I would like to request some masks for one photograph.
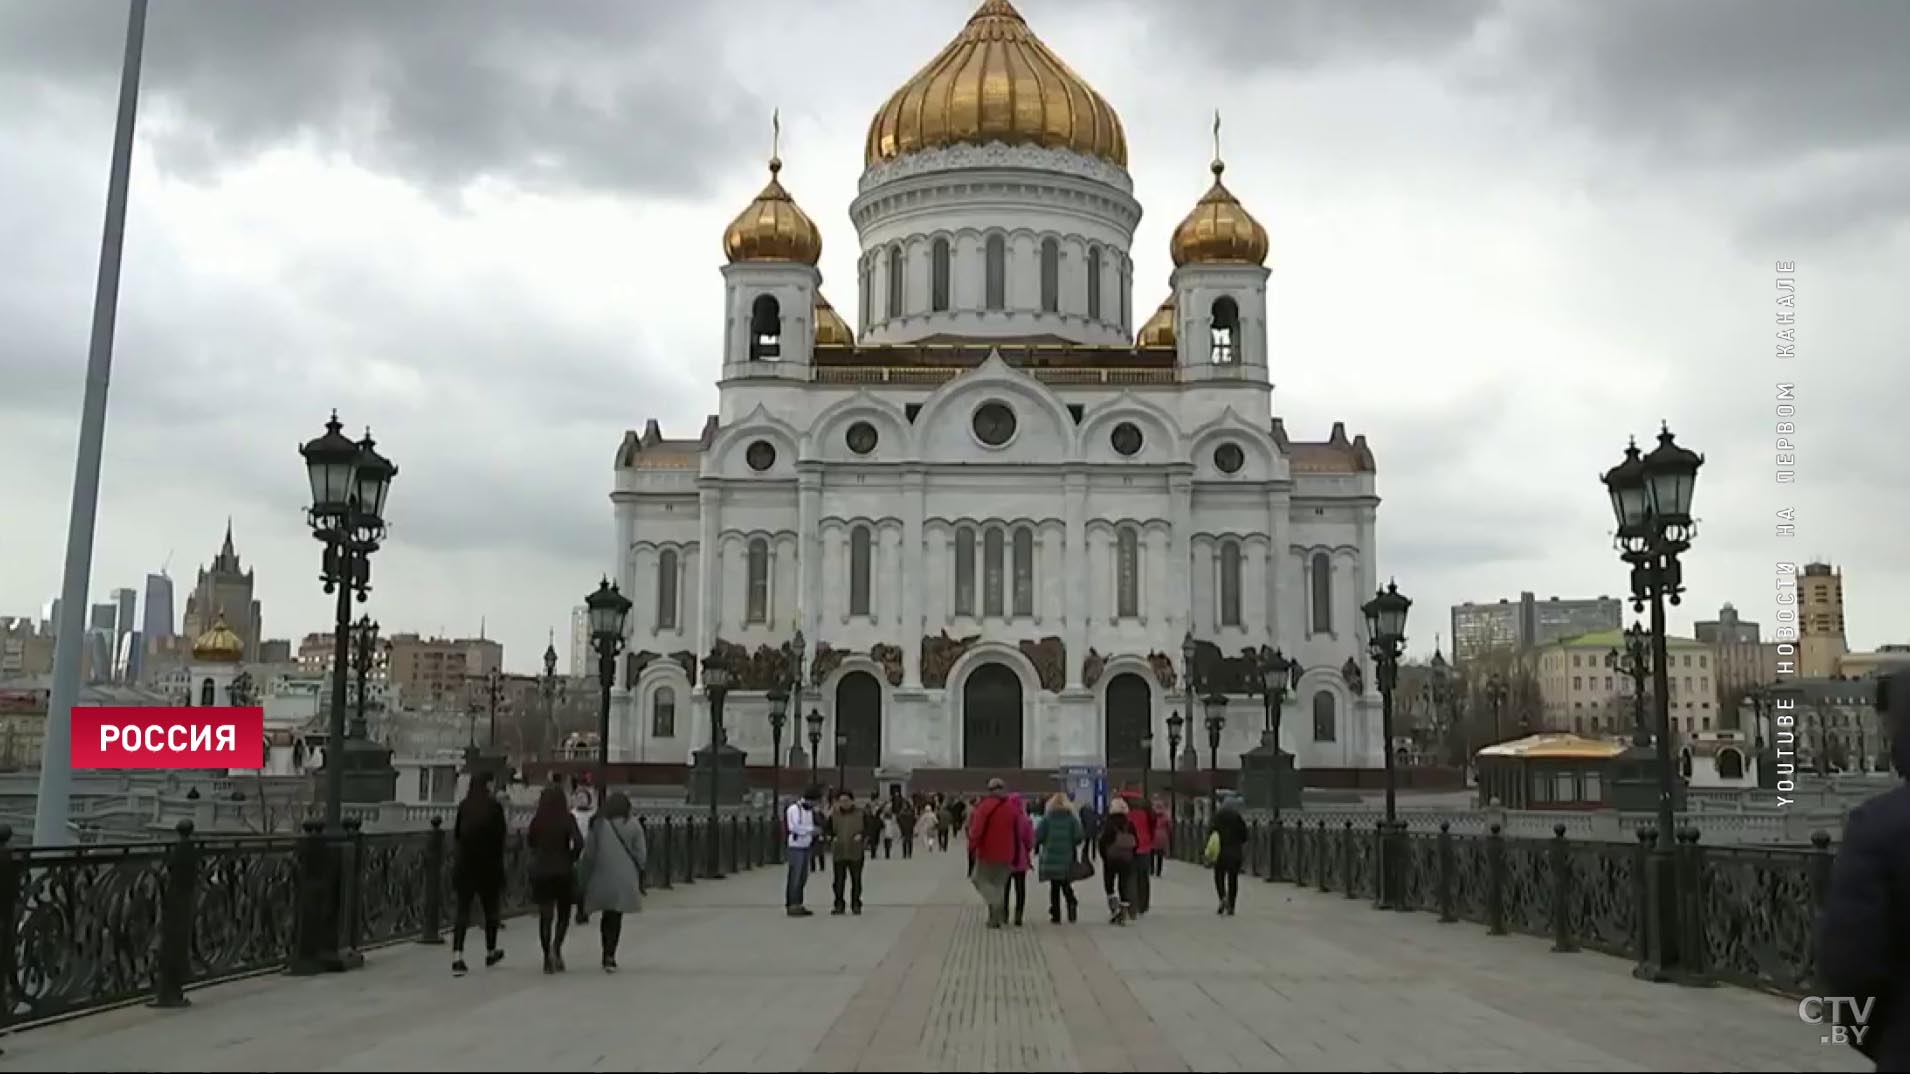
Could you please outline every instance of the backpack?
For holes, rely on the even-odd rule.
[[[1105,857],[1118,864],[1131,862],[1138,844],[1137,837],[1131,829],[1124,829],[1115,835],[1105,853]]]

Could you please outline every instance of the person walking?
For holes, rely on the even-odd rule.
[[[1043,816],[1035,826],[1034,843],[1038,851],[1038,879],[1049,884],[1050,923],[1061,924],[1061,905],[1065,898],[1068,923],[1076,923],[1079,904],[1072,885],[1081,869],[1093,869],[1085,861],[1077,860],[1078,849],[1085,841],[1085,835],[1079,818],[1065,794],[1057,792],[1048,799]]]
[[[1104,886],[1113,925],[1121,925],[1133,918],[1133,889],[1138,840],[1127,802],[1117,796],[1110,801],[1107,815],[1102,822],[1097,840],[1097,850],[1102,861]]]
[[[1015,927],[1022,927],[1025,908],[1027,874],[1031,867],[1036,834],[1034,822],[1030,814],[1030,806],[1017,799],[1012,799],[1017,831],[1015,855],[1003,897],[1003,920],[1008,920],[1011,899],[1013,908],[1012,921]]]
[[[1824,994],[1868,1001],[1862,1039],[1850,1042],[1882,1072],[1910,1072],[1910,948],[1910,671],[1898,671],[1876,683],[1876,704],[1891,751],[1893,765],[1906,782],[1859,805],[1849,813],[1817,931],[1817,990]]]
[[[1235,914],[1240,874],[1244,865],[1245,848],[1249,838],[1248,828],[1240,813],[1238,798],[1230,795],[1222,801],[1211,825],[1214,854],[1211,864],[1218,903],[1217,913],[1228,916]]]
[[[464,944],[474,900],[481,904],[484,922],[487,967],[496,965],[505,955],[498,944],[499,897],[504,881],[504,857],[507,834],[506,814],[491,790],[492,773],[481,770],[473,775],[467,793],[457,810],[453,827],[453,885],[456,897],[453,933],[453,975],[462,977],[469,971],[464,959]]]
[[[616,956],[624,914],[640,912],[642,873],[647,861],[647,842],[643,826],[631,817],[631,803],[623,792],[611,792],[592,821],[584,848],[580,871],[584,877],[580,903],[586,911],[600,914],[602,967],[606,973],[617,970]]]
[[[862,914],[863,868],[868,839],[867,816],[851,792],[844,790],[839,795],[836,806],[828,819],[833,842],[833,890],[834,900],[831,915],[838,916],[845,914],[845,880],[850,888],[850,903],[856,916]]]
[[[1155,877],[1164,876],[1164,863],[1169,855],[1171,839],[1171,810],[1158,796],[1153,802],[1152,813],[1154,818],[1152,870]]]
[[[1137,794],[1129,802],[1129,817],[1137,843],[1132,874],[1134,889],[1132,916],[1145,915],[1151,907],[1151,883],[1154,848],[1153,839],[1155,830],[1154,815],[1150,804]]]
[[[820,792],[818,787],[811,785],[805,791],[802,799],[791,803],[785,810],[784,820],[786,836],[786,915],[792,917],[814,916],[803,904],[817,830],[814,808]]]
[[[1097,850],[1097,843],[1100,826],[1101,816],[1091,802],[1082,805],[1079,809],[1077,816],[1082,826],[1083,834],[1082,847],[1083,861],[1091,861]]]
[[[864,827],[864,852],[865,860],[873,860],[876,855],[876,849],[881,843],[884,825],[881,804],[876,792],[872,791],[867,802],[862,808]]]
[[[892,813],[901,846],[903,860],[911,859],[914,843],[917,836],[917,813],[914,803],[908,799],[898,797],[892,804]]]
[[[894,812],[885,810],[882,822],[882,847],[885,860],[892,857],[894,845],[901,840],[902,832],[899,821]],[[908,857],[905,851],[904,858]]]
[[[945,801],[937,807],[937,841],[939,849],[943,851],[947,850],[951,833],[956,823],[956,814],[952,803]]]
[[[916,822],[917,836],[922,842],[926,851],[934,851],[939,848],[940,840],[938,833],[940,828],[939,811],[931,805],[920,813]]]
[[[971,882],[981,896],[988,913],[987,928],[1002,928],[1005,918],[1005,901],[1009,877],[1018,856],[1019,827],[1016,814],[1026,814],[1009,795],[1004,780],[992,777],[988,782],[988,796],[976,805],[969,820],[967,838],[971,862]]]
[[[544,789],[526,834],[531,894],[539,909],[539,935],[544,955],[544,973],[564,971],[562,950],[575,897],[575,864],[583,848],[583,837],[560,789],[553,786]]]

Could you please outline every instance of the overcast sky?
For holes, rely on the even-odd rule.
[[[1166,295],[1168,233],[1206,186],[1211,110],[1222,110],[1229,185],[1268,228],[1274,402],[1296,439],[1323,439],[1336,419],[1369,436],[1380,467],[1380,569],[1415,599],[1412,649],[1426,655],[1457,601],[1621,593],[1600,473],[1662,419],[1707,458],[1679,630],[1726,602],[1772,627],[1775,561],[1827,558],[1844,569],[1852,647],[1909,641],[1910,556],[1905,553],[1910,231],[1910,6],[1899,3],[1021,0],[1033,28],[1123,116],[1143,221],[1135,244],[1137,321]],[[328,628],[297,448],[336,406],[354,432],[369,424],[400,469],[370,610],[391,630],[475,634],[482,620],[523,672],[612,560],[611,463],[622,432],[656,416],[668,435],[693,436],[714,407],[721,338],[720,229],[763,183],[771,108],[781,107],[786,185],[824,231],[825,293],[853,324],[855,236],[847,220],[869,115],[962,26],[969,0],[798,3],[462,2],[156,3],[149,17],[91,600],[170,561],[179,602],[232,516],[240,553],[256,568],[268,636]],[[0,0],[0,446],[0,614],[34,614],[59,590],[125,19],[124,3]],[[1795,487],[1775,484],[1774,383],[1797,382],[1801,463]],[[1796,260],[1798,360],[1782,370],[1774,357],[1774,262]],[[1795,506],[1800,535],[1780,543],[1774,513]]]

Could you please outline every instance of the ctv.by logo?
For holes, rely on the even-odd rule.
[[[1820,1037],[1820,1043],[1861,1045],[1869,1028],[1868,1020],[1874,1008],[1875,997],[1828,997],[1806,996],[1797,1003],[1800,1020],[1808,1024],[1825,1025],[1827,1032]]]

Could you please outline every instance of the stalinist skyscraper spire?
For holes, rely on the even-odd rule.
[[[193,590],[187,598],[183,634],[188,637],[196,637],[209,630],[222,618],[228,627],[244,641],[245,661],[258,661],[262,633],[261,606],[254,596],[254,578],[252,570],[244,569],[235,547],[231,521],[229,517],[221,548],[210,565],[199,570]]]

